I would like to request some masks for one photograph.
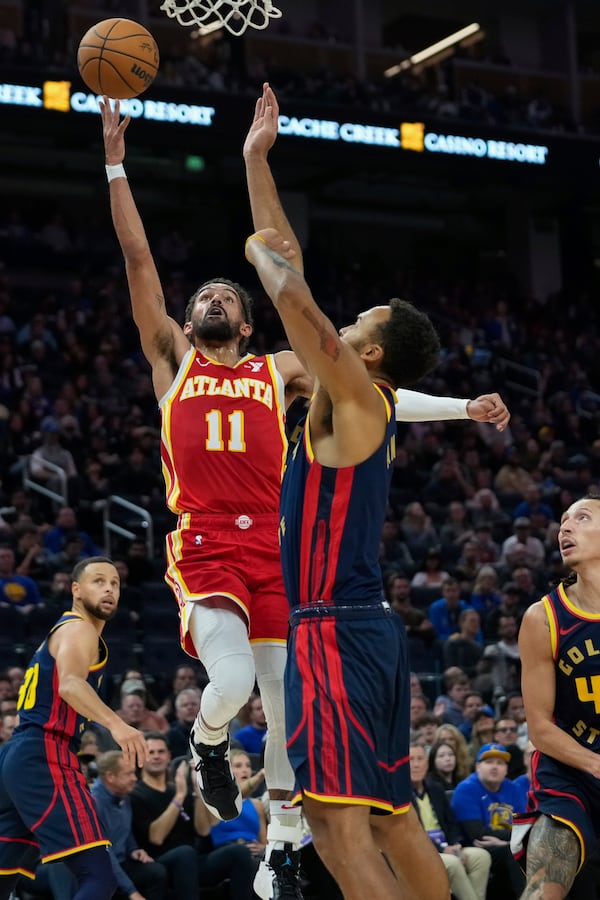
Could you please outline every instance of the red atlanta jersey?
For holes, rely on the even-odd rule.
[[[280,488],[286,449],[283,379],[276,368],[273,355],[262,356],[246,355],[233,367],[218,363],[192,347],[183,359],[172,385],[159,403],[162,418],[161,441],[162,468],[166,486],[167,505],[176,514],[184,512],[249,514],[278,513]]]

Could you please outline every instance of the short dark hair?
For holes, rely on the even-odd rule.
[[[251,295],[238,283],[223,277],[217,277],[206,281],[197,288],[190,298],[186,307],[184,321],[186,324],[191,321],[191,316],[196,300],[199,295],[207,286],[215,284],[225,284],[237,294],[241,303],[245,320],[250,326],[254,326],[253,311],[253,301]],[[240,352],[244,352],[248,346],[249,338],[243,338],[240,342]]]
[[[114,565],[112,559],[102,556],[91,556],[78,561],[73,568],[71,575],[71,582],[78,582],[82,574],[88,566],[95,564],[105,564]]]
[[[383,348],[384,354],[381,370],[391,381],[395,387],[403,387],[417,382],[436,367],[439,361],[440,345],[439,337],[427,314],[419,310],[407,301],[394,298],[389,301],[391,314],[388,320],[380,324],[377,338]]]
[[[148,731],[143,731],[143,734],[145,741],[153,740],[157,740],[162,741],[165,745],[168,750],[169,746],[166,736],[166,734],[158,731],[146,730]]]

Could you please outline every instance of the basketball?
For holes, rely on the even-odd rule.
[[[79,71],[86,85],[96,94],[102,94],[115,99],[125,99],[138,96],[151,85],[157,74],[159,63],[159,54],[157,44],[148,30],[143,26],[131,20],[122,18],[111,18],[100,22],[91,27],[82,38],[78,48],[77,61]]]

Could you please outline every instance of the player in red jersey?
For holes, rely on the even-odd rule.
[[[113,222],[124,254],[134,318],[139,328],[143,351],[151,365],[155,392],[161,409],[163,466],[169,507],[179,515],[178,527],[167,539],[168,568],[166,577],[179,602],[182,642],[187,651],[202,660],[210,678],[192,734],[192,753],[197,766],[199,787],[211,811],[222,819],[238,815],[242,800],[228,763],[228,723],[247,699],[257,678],[269,727],[264,769],[272,803],[268,845],[291,843],[295,851],[300,839],[298,812],[284,802],[295,785],[285,746],[283,687],[288,608],[283,588],[277,535],[279,490],[285,448],[284,407],[295,395],[310,393],[311,383],[293,352],[287,351],[261,357],[245,353],[252,330],[251,300],[241,286],[221,278],[204,283],[190,300],[183,329],[167,315],[163,294],[148,242],[122,166],[125,153],[124,132],[130,119],[120,121],[119,104],[101,103],[105,149]],[[299,248],[283,212],[268,167],[264,167],[260,145],[267,142],[258,107],[245,148],[253,215],[274,215],[300,255]],[[509,416],[498,395],[487,395],[474,401],[446,401],[447,417],[470,417],[504,426]],[[287,891],[274,886],[265,896],[300,897],[296,884]],[[435,417],[435,410],[423,415],[416,395],[414,419]]]

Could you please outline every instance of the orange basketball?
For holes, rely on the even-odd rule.
[[[80,74],[90,90],[97,94],[103,94],[115,99],[125,99],[138,96],[152,84],[158,71],[159,61],[159,52],[155,40],[146,28],[132,20],[121,18],[111,18],[100,22],[90,28],[83,37],[78,48],[77,61]]]

